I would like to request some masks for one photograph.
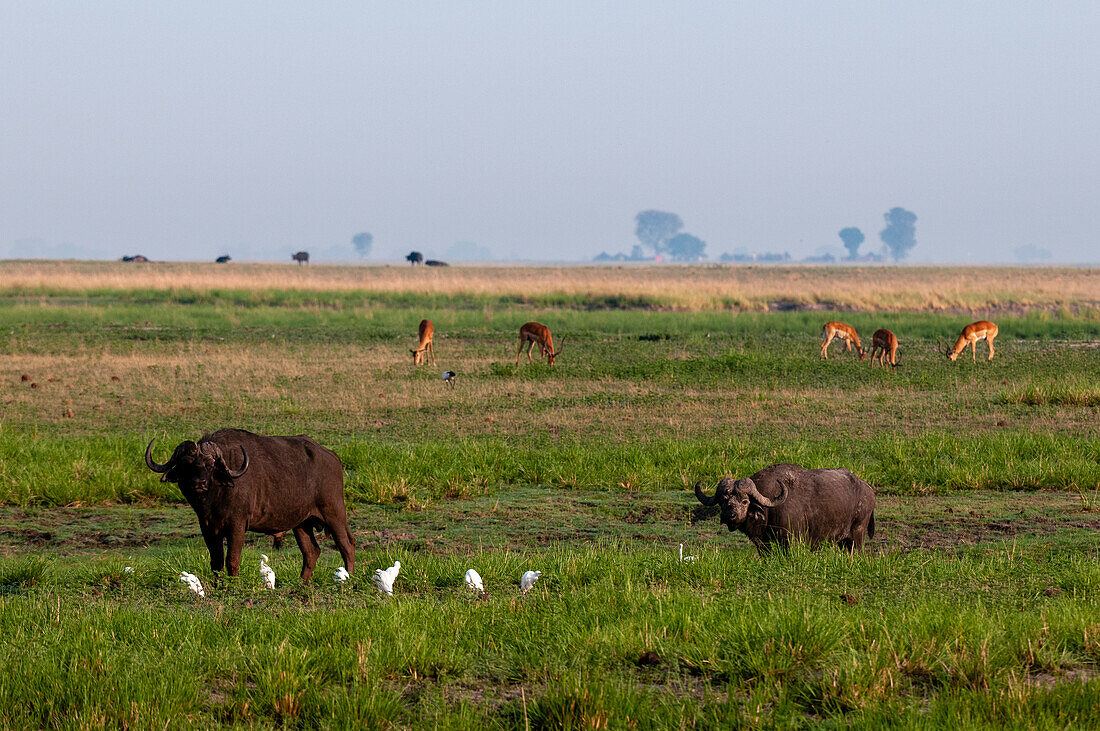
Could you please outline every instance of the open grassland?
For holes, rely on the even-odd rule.
[[[970,318],[926,313],[849,313],[843,317],[866,334],[885,325],[901,337],[900,369],[873,368],[833,344],[834,358],[819,360],[820,322],[839,313],[757,313],[546,310],[519,306],[464,310],[430,310],[377,306],[350,311],[294,306],[164,303],[141,306],[89,299],[0,303],[0,501],[52,505],[179,498],[152,477],[138,458],[149,439],[158,438],[161,457],[177,442],[229,424],[265,433],[309,433],[337,450],[345,462],[350,496],[370,501],[425,500],[526,485],[595,489],[655,490],[686,483],[701,474],[750,473],[769,462],[792,461],[809,466],[847,466],[886,491],[933,491],[963,487],[1086,489],[1100,482],[1100,348],[1100,320],[1047,312],[1001,318],[996,358],[948,362],[937,349]],[[514,364],[518,325],[536,317],[550,325],[565,349],[553,373],[543,364]],[[421,315],[435,320],[437,367],[412,368],[410,352]],[[457,387],[449,390],[438,376],[445,367],[458,371]]]
[[[1096,270],[962,270],[765,268],[421,269],[6,263],[0,283],[0,639],[0,727],[396,727],[400,728],[1089,727],[1100,702],[1100,322]],[[279,586],[263,591],[256,566],[267,539],[251,537],[240,579],[214,583],[194,520],[177,490],[146,469],[140,455],[151,438],[162,461],[177,442],[223,426],[314,436],[342,456],[358,555],[357,576],[342,588],[330,583],[337,556],[328,542],[312,584],[300,584],[296,549],[272,555]],[[746,474],[777,461],[851,469],[878,489],[877,533],[863,556],[802,549],[763,560],[695,501],[689,487],[697,479]],[[869,333],[887,326],[900,338],[899,370],[872,368],[834,343],[829,361],[818,360],[821,324],[835,317]],[[947,362],[941,351],[968,321],[993,314],[1000,328],[995,360]],[[555,367],[514,363],[518,327],[530,319],[548,324],[563,352]],[[409,352],[422,316],[435,321],[437,365],[414,369]],[[380,600],[368,577],[399,558],[404,566],[394,599]],[[472,597],[460,577],[472,565],[486,578],[488,597]],[[209,594],[201,601],[176,579],[183,569],[200,575]],[[544,573],[532,594],[521,595],[517,577],[528,567]],[[894,278],[894,290],[855,287],[870,273]],[[961,285],[945,299],[930,299],[952,275]],[[444,368],[459,372],[454,390],[439,380]],[[679,541],[698,561],[676,561]]]
[[[470,307],[498,304],[526,304],[572,308],[626,308],[771,311],[798,308],[847,310],[972,311],[1024,311],[1032,309],[1100,309],[1100,270],[1093,268],[1038,267],[756,266],[730,265],[688,266],[457,266],[442,268],[399,266],[300,266],[265,264],[232,264],[5,261],[0,279],[0,296],[98,295],[141,301],[166,299],[292,302],[346,307],[375,302]]]
[[[360,504],[352,513],[360,570],[347,586],[330,582],[337,556],[328,543],[313,584],[299,583],[297,551],[274,554],[259,537],[248,544],[241,578],[213,584],[187,508],[0,510],[0,633],[8,649],[0,660],[0,724],[35,727],[348,726],[468,728],[893,727],[1089,727],[1100,696],[1100,568],[1095,539],[1097,513],[1082,510],[1078,499],[1056,494],[961,493],[941,498],[885,498],[879,507],[879,533],[864,555],[799,550],[764,560],[689,502],[689,494],[566,493],[546,489],[456,500],[414,512]],[[396,561],[403,564],[393,599],[382,599],[368,579],[372,570]],[[269,552],[279,581],[273,592],[263,590],[257,570],[259,552]],[[483,574],[489,595],[476,598],[461,582],[469,566]],[[201,575],[208,597],[198,599],[176,578],[184,569]],[[521,594],[517,577],[528,568],[544,572],[531,594]],[[696,562],[679,563],[676,542],[685,541]],[[29,557],[26,540],[40,545]]]

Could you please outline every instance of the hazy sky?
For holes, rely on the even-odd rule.
[[[823,245],[840,247],[839,229],[859,226],[876,249],[885,211],[899,205],[918,215],[915,260],[1010,261],[1014,247],[1037,244],[1062,261],[1100,261],[1096,215],[1100,175],[1100,3],[1092,2],[566,2],[425,3],[0,2],[0,255],[32,255],[67,243],[96,258],[140,252],[155,259],[208,259],[220,253],[279,256],[346,246],[357,231],[374,233],[374,259],[416,249],[441,255],[455,241],[473,241],[500,256],[586,260],[601,250],[630,251],[636,212],[651,207],[679,213],[687,231],[707,241],[711,259],[734,248],[789,251],[798,258]]]

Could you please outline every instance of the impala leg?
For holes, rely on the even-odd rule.
[[[989,350],[989,355],[987,360],[992,360],[994,355],[993,337],[987,338],[987,342]]]
[[[428,349],[430,354],[433,367],[435,367],[436,363],[434,356],[434,345],[431,341],[428,344]]]
[[[975,364],[976,362],[976,344],[977,340],[973,340],[972,342],[971,340],[972,354],[972,360]]]
[[[532,352],[536,342],[532,340],[528,342],[527,355],[529,362],[533,362]]]
[[[835,334],[828,334],[825,338],[822,344],[821,349],[821,356],[825,359],[827,359],[827,350],[829,345],[834,338]]]
[[[525,341],[522,337],[520,339],[519,348],[517,351],[516,362],[517,367],[520,361],[520,357],[522,353]]]

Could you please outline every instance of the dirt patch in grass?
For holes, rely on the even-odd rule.
[[[689,545],[713,544],[716,548],[749,549],[748,540],[718,523],[717,510],[700,507],[689,490],[638,494],[517,488],[490,495],[448,500],[416,511],[393,505],[354,505],[348,518],[360,549],[391,545],[436,553],[462,553],[486,547],[513,550],[563,543],[573,545],[610,540]],[[1100,532],[1100,512],[1083,510],[1078,496],[1058,492],[1012,493],[987,491],[931,496],[879,496],[876,512],[876,536],[868,544],[869,550],[902,551],[914,549],[966,547],[1018,539],[1083,539]],[[65,554],[188,543],[202,545],[195,516],[187,506],[146,507],[68,508],[46,510],[0,509],[0,552],[9,553],[28,548]],[[248,546],[270,546],[270,537],[249,533]],[[296,551],[292,543],[283,550]]]

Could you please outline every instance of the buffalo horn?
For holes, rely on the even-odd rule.
[[[784,502],[788,496],[788,491],[786,486],[781,481],[776,481],[780,488],[780,494],[774,499],[767,498],[760,493],[753,483],[749,491],[754,500],[763,506],[771,508],[776,507]]]
[[[246,451],[243,446],[240,446],[243,457],[243,463],[241,468],[235,471],[230,469],[223,459],[223,465],[228,476],[234,479],[241,477],[245,473],[249,466],[249,458]]]
[[[717,489],[715,496],[712,497],[707,495],[702,491],[703,483],[701,480],[696,483],[694,490],[697,498],[704,506],[713,506],[717,501]]]
[[[145,461],[149,469],[157,473],[163,473],[167,472],[171,465],[171,459],[166,464],[157,464],[152,458],[151,449],[155,439],[150,441],[145,452]]]

